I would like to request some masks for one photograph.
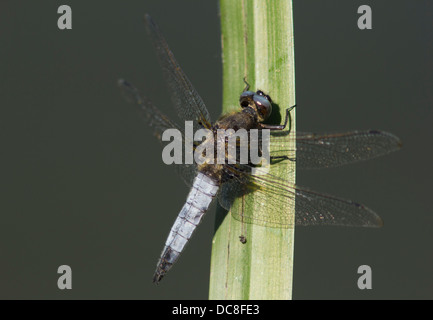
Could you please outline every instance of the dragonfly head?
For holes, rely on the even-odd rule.
[[[240,99],[240,104],[242,108],[252,108],[257,115],[258,122],[262,122],[268,118],[272,112],[272,102],[271,98],[262,91],[258,90],[257,92],[249,91],[245,91],[241,94]]]

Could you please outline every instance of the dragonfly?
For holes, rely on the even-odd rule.
[[[268,210],[251,210],[254,212],[231,212],[234,218],[243,222],[274,228],[290,228],[293,224],[302,226],[323,225],[369,227],[380,227],[383,221],[375,212],[366,206],[353,201],[314,191],[294,184],[251,163],[232,162],[224,161],[224,163],[185,163],[175,165],[176,170],[190,188],[190,192],[169,233],[158,262],[152,281],[158,284],[177,260],[213,201],[217,198],[220,205],[229,211],[235,199],[252,192],[257,203]],[[393,134],[377,130],[356,131],[328,134],[322,134],[303,132],[292,132],[285,130],[293,107],[287,108],[284,125],[263,124],[272,112],[272,99],[261,90],[250,91],[248,83],[241,95],[239,102],[241,109],[237,112],[222,116],[218,121],[212,122],[205,104],[176,60],[159,28],[150,16],[146,14],[145,19],[146,28],[154,46],[167,83],[177,115],[181,121],[192,121],[194,131],[203,128],[215,133],[217,129],[243,128],[249,132],[255,129],[260,131],[271,130],[270,145],[283,146],[295,142],[295,154],[293,148],[280,148],[274,152],[271,148],[270,159],[271,166],[286,161],[296,161],[296,169],[316,169],[334,167],[378,157],[400,149],[402,145],[400,139]],[[161,142],[164,130],[174,128],[182,132],[182,141],[188,140],[184,129],[160,111],[146,95],[143,95],[129,82],[121,78],[118,83],[127,99],[139,106],[139,111],[144,119],[150,126],[155,137]],[[197,150],[206,141],[192,141],[193,150]],[[286,210],[288,204],[295,204],[295,216]],[[245,238],[241,236],[243,243]]]

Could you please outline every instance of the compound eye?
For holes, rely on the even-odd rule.
[[[251,91],[243,91],[240,97],[240,103],[241,107],[248,107],[252,102],[255,95],[255,93]]]
[[[271,103],[267,98],[267,96],[264,96],[259,94],[255,94],[253,98],[255,104],[257,108],[258,116],[259,116],[261,121],[263,121],[269,117],[272,111],[272,107]]]
[[[268,101],[272,103],[272,100],[269,95],[265,94],[263,91],[259,90],[255,93],[261,96],[266,97]]]

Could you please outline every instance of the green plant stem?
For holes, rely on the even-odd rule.
[[[274,103],[280,107],[280,124],[284,121],[285,109],[295,104],[294,50],[293,35],[292,0],[220,0],[222,35],[223,71],[223,112],[239,111],[239,96],[245,86],[243,79],[248,81],[251,90],[261,89],[272,97]],[[234,219],[221,208],[217,209],[216,231],[213,241],[209,299],[291,299],[292,289],[294,228],[284,229],[268,228],[251,224],[244,224]],[[287,164],[271,169],[272,173],[288,181],[294,182],[295,178],[294,162],[287,161]],[[254,204],[254,192],[236,201],[231,210],[260,210]],[[294,218],[294,208],[284,208],[280,214],[290,214]],[[291,130],[295,131],[294,112],[291,112]],[[241,234],[246,235],[247,243],[243,244],[238,240]]]

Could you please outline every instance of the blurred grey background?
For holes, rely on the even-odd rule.
[[[142,15],[149,12],[159,25],[179,62],[205,101],[214,119],[218,117],[221,107],[221,50],[217,1],[20,1],[0,2],[0,123],[1,127],[0,276],[0,299],[206,299],[208,295],[209,269],[215,210],[210,211],[178,262],[158,287],[151,280],[163,243],[188,191],[181,180],[161,160],[161,149],[132,107],[123,100],[115,82],[121,77],[129,79],[167,113],[172,110],[157,60],[145,31]],[[293,299],[433,299],[432,199],[433,43],[433,1],[302,1],[294,0],[297,126],[299,131],[331,132],[359,129],[380,129],[392,132],[403,140],[404,148],[399,152],[372,161],[345,167],[297,174],[297,184],[361,202],[376,210],[386,222],[382,229],[320,228],[296,228]],[[364,3],[372,6],[374,29],[361,31],[357,27],[357,8]],[[357,286],[357,267],[365,264],[373,269],[373,289],[360,291]],[[61,291],[57,287],[57,268],[64,264],[72,267],[73,289]],[[72,7],[72,30],[59,31],[57,8],[64,3]]]

